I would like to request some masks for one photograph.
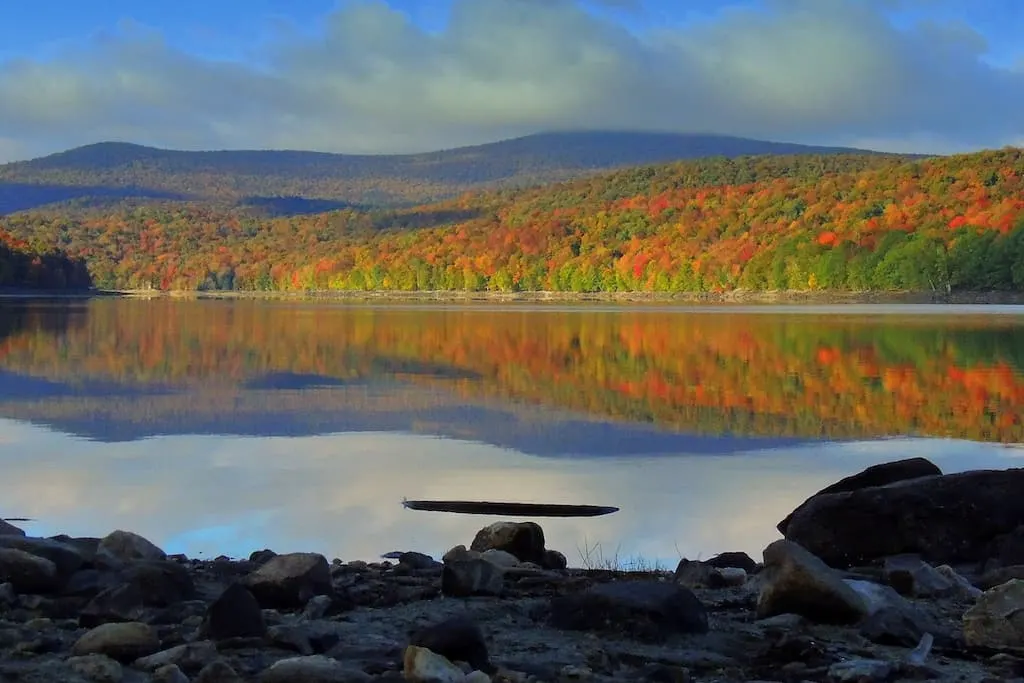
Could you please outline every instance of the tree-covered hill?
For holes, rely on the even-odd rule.
[[[216,199],[263,205],[276,199],[284,210],[309,212],[300,200],[317,200],[342,205],[402,205],[440,200],[471,189],[520,186],[558,181],[613,168],[699,158],[778,154],[876,154],[852,149],[809,146],[722,136],[621,132],[564,132],[533,135],[494,143],[421,154],[397,155],[351,155],[296,151],[174,151],[123,143],[98,143],[39,158],[0,166],[0,215],[75,198],[141,198]]]
[[[73,215],[52,211],[21,214],[0,221],[11,234],[85,259],[99,287],[179,289],[299,290],[317,289],[623,292],[709,292],[733,290],[1024,290],[1024,149],[1006,149],[915,161],[862,155],[776,156],[692,161],[627,169],[543,187],[470,193],[448,201],[399,210],[368,212],[351,208],[301,217],[271,218],[199,204],[143,206]]]

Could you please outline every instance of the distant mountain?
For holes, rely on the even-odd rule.
[[[298,151],[174,151],[126,143],[102,142],[31,160],[0,165],[0,215],[69,200],[112,201],[128,198],[160,200],[191,199],[221,199],[285,213],[317,212],[352,205],[404,205],[443,199],[471,189],[518,186],[563,180],[602,170],[706,157],[735,157],[757,155],[879,154],[868,150],[814,146],[713,135],[598,131],[543,133],[482,145],[418,154],[392,155],[353,155]]]

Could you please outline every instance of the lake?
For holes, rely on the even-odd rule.
[[[774,525],[813,491],[871,464],[916,455],[927,456],[946,471],[1016,467],[1024,453],[1024,306],[721,306],[501,304],[401,305],[201,300],[95,298],[0,301],[0,517],[33,517],[24,527],[32,534],[102,535],[118,527],[140,532],[173,554],[243,556],[262,548],[319,551],[330,557],[372,560],[392,550],[417,550],[438,556],[495,518],[406,510],[402,499],[461,499],[614,505],[619,513],[588,519],[541,519],[550,546],[564,552],[571,565],[675,565],[678,560],[743,549],[753,556],[778,536]]]

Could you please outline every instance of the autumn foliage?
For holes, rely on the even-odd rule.
[[[849,155],[720,159],[639,168],[533,189],[471,193],[446,202],[409,209],[384,211],[341,210],[314,215],[273,218],[242,210],[176,202],[84,212],[37,212],[9,216],[0,225],[12,234],[85,260],[99,287],[195,290],[405,290],[623,292],[717,292],[733,290],[1024,290],[1024,150],[1009,149],[914,161]]]

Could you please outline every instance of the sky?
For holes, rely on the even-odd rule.
[[[355,153],[418,152],[487,142],[541,131],[599,129],[714,133],[807,143],[852,145],[887,151],[950,153],[1024,143],[1024,1],[1008,0],[182,0],[173,2],[39,0],[0,3],[0,162],[34,157],[93,142],[115,140],[179,149],[299,149]]]

